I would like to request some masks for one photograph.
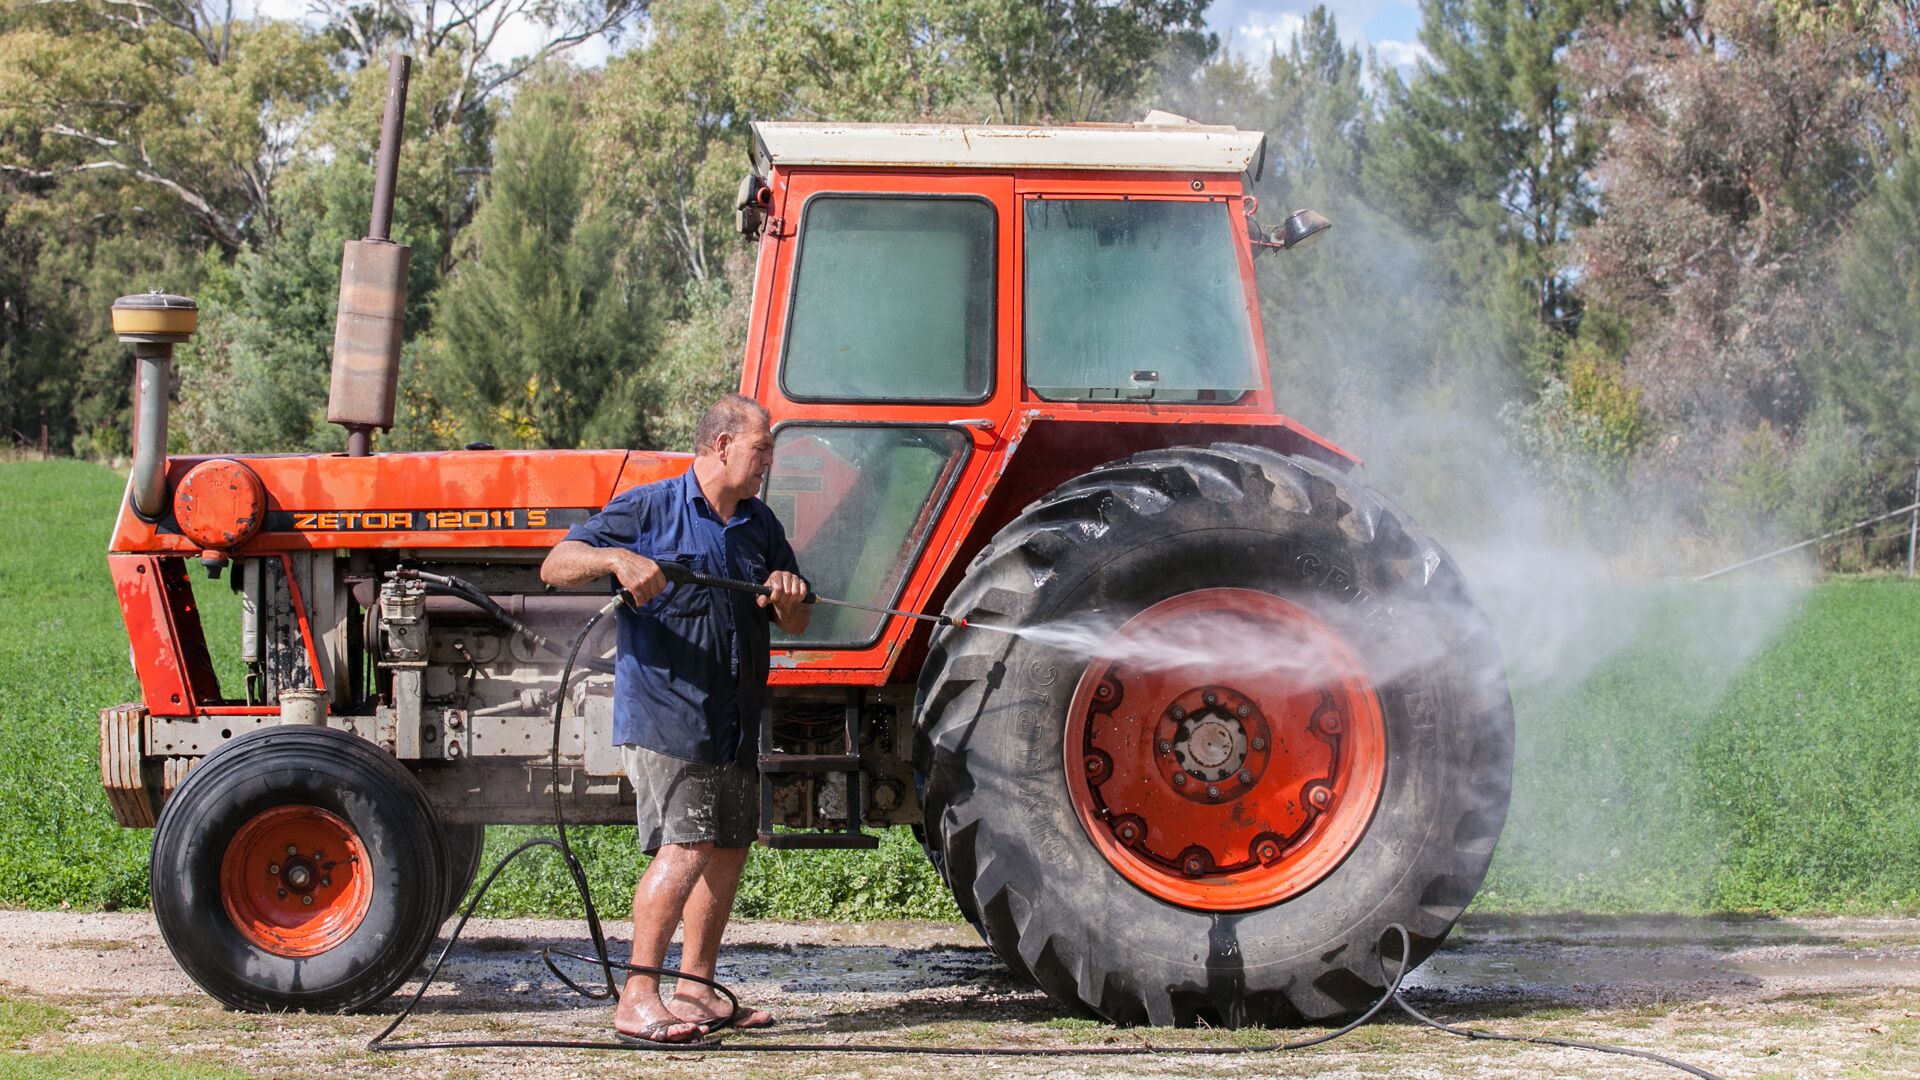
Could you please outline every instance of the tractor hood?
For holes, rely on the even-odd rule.
[[[567,528],[597,512],[619,490],[684,473],[693,459],[689,454],[618,451],[505,451],[479,450],[348,457],[344,454],[174,457],[166,463],[166,510],[155,519],[144,519],[129,502],[123,502],[110,545],[111,552],[239,554],[324,548],[546,548],[559,541]]]

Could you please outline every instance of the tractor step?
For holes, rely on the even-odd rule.
[[[861,758],[856,754],[817,754],[813,755],[774,753],[761,755],[757,761],[761,772],[776,773],[858,773]]]
[[[762,708],[759,736],[760,819],[757,837],[762,845],[776,849],[874,849],[880,840],[862,831],[860,737],[859,726],[865,691],[858,686],[846,689],[843,753],[831,754],[774,753],[772,706]],[[774,832],[772,775],[795,773],[840,776],[844,784],[846,828],[841,832]]]
[[[764,846],[774,849],[873,849],[879,847],[880,837],[861,833],[827,832],[802,832],[768,833],[759,833],[758,840]]]

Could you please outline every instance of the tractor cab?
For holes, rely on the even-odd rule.
[[[1304,433],[1273,413],[1252,263],[1257,244],[1273,246],[1252,222],[1242,174],[1259,161],[1264,135],[1154,113],[1144,123],[1045,128],[870,124],[761,123],[753,125],[753,172],[741,185],[738,222],[760,249],[743,391],[767,405],[775,421],[776,461],[766,493],[818,590],[871,605],[912,607],[937,600],[954,551],[988,535],[1038,492],[1117,453],[1113,424],[1171,434],[1179,424],[1271,426],[1270,438],[1296,443]],[[820,613],[806,635],[784,637],[790,669],[820,668],[884,679],[916,628],[904,620],[842,608]],[[1009,453],[1025,438],[1066,444],[1029,458],[1014,487],[1021,500],[982,516],[971,508],[1000,483]]]

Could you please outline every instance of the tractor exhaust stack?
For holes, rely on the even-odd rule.
[[[402,53],[392,57],[378,153],[369,232],[365,239],[345,243],[339,292],[327,419],[348,429],[348,456],[367,456],[372,429],[389,430],[393,425],[403,330],[410,248],[390,241],[394,192],[411,59]]]

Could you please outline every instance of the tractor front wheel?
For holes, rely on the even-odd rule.
[[[417,967],[434,937],[447,902],[442,834],[418,782],[390,756],[350,733],[317,727],[275,726],[249,733],[222,746],[192,771],[166,804],[157,824],[150,868],[151,901],[162,935],[179,964],[204,990],[230,1007],[250,1011],[290,1010],[343,1011],[363,1007],[386,997]]]

